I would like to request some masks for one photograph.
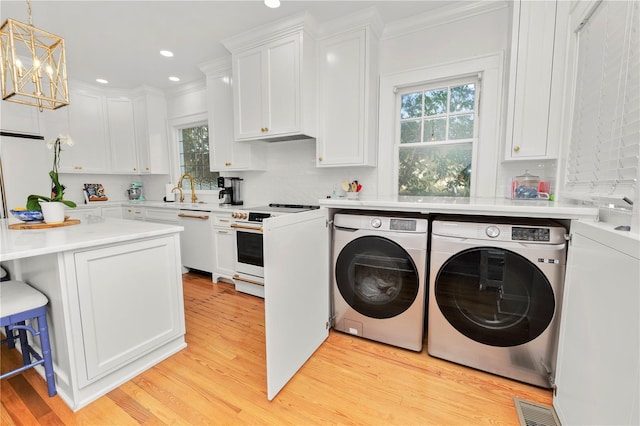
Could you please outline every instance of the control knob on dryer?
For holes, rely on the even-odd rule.
[[[371,221],[371,226],[374,228],[380,228],[380,227],[382,224],[382,222],[380,218],[373,218]]]
[[[492,225],[492,226],[487,227],[485,231],[487,236],[491,238],[495,238],[499,236],[500,234],[500,229],[496,226]]]

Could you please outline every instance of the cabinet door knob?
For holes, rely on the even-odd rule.
[[[323,157],[318,157],[318,159],[320,162],[323,161]]]
[[[261,132],[268,132],[269,130],[268,128],[264,127],[262,129],[261,127]]]
[[[519,146],[515,146],[514,149],[515,152],[519,152],[520,148]]]

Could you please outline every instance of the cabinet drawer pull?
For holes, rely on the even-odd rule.
[[[187,218],[191,218],[204,220],[208,220],[210,216],[206,215],[192,215],[181,213],[179,213],[178,216],[180,217]]]
[[[222,234],[227,234],[230,232],[222,230],[218,230],[217,233]]]

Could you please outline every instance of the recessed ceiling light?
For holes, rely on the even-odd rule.
[[[174,56],[173,52],[166,50],[161,50],[160,53],[163,56],[168,57],[172,57]]]
[[[108,80],[100,78],[97,78],[96,81],[97,82],[101,84],[108,84]]]
[[[170,80],[174,82],[176,82],[180,81],[180,78],[174,76],[170,76],[169,79]]]
[[[278,8],[280,5],[280,1],[278,0],[264,0],[264,3],[267,7],[272,8]]]

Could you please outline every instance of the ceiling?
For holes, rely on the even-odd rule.
[[[320,24],[373,6],[377,7],[384,22],[390,22],[440,8],[454,7],[461,0],[441,1],[432,0],[420,1],[341,1],[283,0],[279,9],[268,9],[261,0],[210,1],[150,1],[105,1],[87,0],[79,1],[31,0],[33,26],[65,38],[68,79],[95,84],[96,77],[106,79],[113,88],[130,89],[146,85],[166,90],[181,84],[204,79],[198,64],[229,54],[219,41],[256,27],[307,10]],[[0,8],[0,23],[9,18],[28,23],[27,0],[2,0]],[[175,55],[172,59],[163,57],[158,52],[163,49],[173,51]],[[168,76],[177,76],[182,80],[178,83],[170,82]]]

